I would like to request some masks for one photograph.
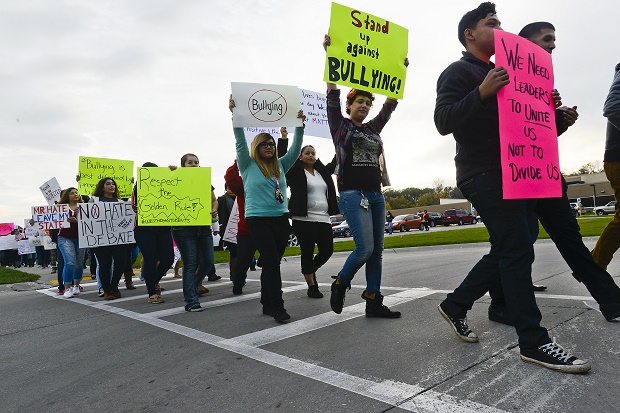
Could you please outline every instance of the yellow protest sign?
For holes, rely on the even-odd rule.
[[[97,183],[103,178],[112,178],[116,181],[121,198],[127,198],[131,197],[134,161],[128,160],[123,160],[82,156],[81,156],[79,157],[78,174],[79,178],[78,185],[79,194],[91,196],[96,187]]]
[[[408,52],[408,30],[384,19],[332,2],[330,26],[329,33],[331,40],[331,44],[327,49],[324,78],[326,82],[338,84],[387,96],[396,99],[402,99],[404,91],[406,76],[406,69],[404,62]]]
[[[156,167],[152,168],[140,167],[137,170],[137,190],[138,226],[196,226],[211,225],[211,210],[212,206],[211,189],[211,167],[194,167],[178,168],[173,171],[166,167]]]

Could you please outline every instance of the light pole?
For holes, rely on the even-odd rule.
[[[593,187],[593,207],[596,208],[596,185],[594,184],[590,184],[591,187]]]

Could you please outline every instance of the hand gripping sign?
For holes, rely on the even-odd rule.
[[[248,127],[265,126],[269,127],[292,126],[302,126],[302,120],[297,117],[300,107],[299,92],[297,86],[274,85],[231,82],[232,96],[235,102],[235,107],[233,111],[233,127]]]

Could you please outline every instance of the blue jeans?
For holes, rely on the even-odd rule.
[[[464,317],[475,301],[480,298],[497,283],[499,276],[508,311],[512,315],[521,348],[531,348],[540,346],[551,341],[545,328],[540,326],[541,314],[536,303],[531,276],[531,267],[534,260],[533,240],[535,239],[536,218],[533,212],[537,200],[503,200],[501,172],[481,173],[459,185],[461,191],[479,213],[490,235],[491,249],[470,271],[456,290],[448,295],[442,306],[449,315],[460,318]]]
[[[369,204],[368,210],[359,205],[362,199],[360,190],[346,190],[340,192],[339,207],[348,224],[355,243],[355,249],[349,256],[339,274],[342,283],[349,283],[362,266],[366,264],[366,291],[370,293],[375,292],[380,292],[382,272],[382,254],[384,243],[384,231],[386,210],[384,196],[380,191],[362,191]]]
[[[63,282],[66,286],[72,283],[79,284],[82,279],[84,254],[85,250],[79,247],[79,243],[78,238],[74,239],[58,236],[58,248],[61,252],[64,261],[63,276]]]
[[[193,227],[179,227],[173,229],[174,239],[180,252],[183,263],[182,272],[183,277],[182,279],[184,299],[186,304],[184,308],[188,309],[199,304],[199,298],[198,289],[207,274],[213,270],[214,266],[214,256],[212,232],[210,226],[197,226]]]
[[[174,260],[174,252],[172,242],[172,237],[169,227],[137,227],[134,232],[135,239],[142,253],[144,261],[143,275],[149,296],[156,294],[156,285],[170,268]]]

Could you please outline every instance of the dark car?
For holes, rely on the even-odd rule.
[[[392,229],[402,232],[408,231],[412,229],[416,229],[423,230],[422,219],[418,215],[412,214],[406,215],[399,215],[394,218],[392,222]],[[386,221],[385,227],[385,231],[388,232],[387,225]]]
[[[430,227],[434,227],[438,225],[443,225],[442,214],[438,212],[428,212],[429,216],[429,225]],[[422,218],[424,214],[423,212],[418,212],[417,215]]]
[[[344,221],[344,216],[340,215],[333,215],[335,216],[330,216],[330,218],[331,226],[334,227],[338,225]]]
[[[333,227],[332,228],[333,237],[350,237],[351,235],[351,231],[346,221],[347,220],[343,221],[338,225]]]
[[[477,224],[477,218],[470,213],[462,209],[450,209],[446,210],[442,216],[443,225],[447,226],[453,224],[462,225],[466,223],[471,224]]]

